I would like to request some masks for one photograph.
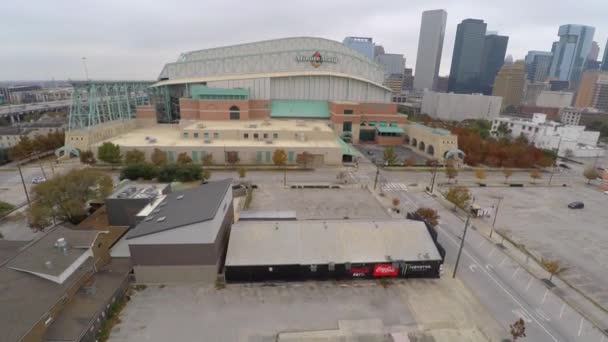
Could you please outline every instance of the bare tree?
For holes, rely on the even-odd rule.
[[[525,324],[524,320],[521,318],[511,325],[510,326],[510,332],[512,337],[512,341],[515,342],[519,339],[525,337],[526,337],[525,330]]]

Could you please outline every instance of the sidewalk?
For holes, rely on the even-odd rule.
[[[495,230],[490,239],[491,225],[480,219],[471,217],[470,223],[472,228],[476,229],[484,238],[498,246],[503,246],[502,251],[510,257],[522,267],[539,280],[545,279],[549,279],[550,275],[540,264],[540,257],[534,255],[528,251],[515,244],[506,236]],[[551,282],[556,286],[552,288],[547,286],[548,289],[563,300],[571,307],[595,325],[605,332],[608,332],[608,312],[578,290],[560,278],[559,275],[554,275]],[[452,210],[453,204],[449,203],[440,193],[436,192],[436,201],[446,208]],[[466,218],[465,213],[460,210],[453,213],[464,222]]]

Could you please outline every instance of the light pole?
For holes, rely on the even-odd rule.
[[[23,176],[19,161],[18,163],[17,161],[17,165],[20,176],[26,197],[28,204],[28,205],[31,209],[31,204],[29,196],[25,182]]]
[[[489,237],[492,238],[493,233],[496,221],[499,208],[501,201],[504,198],[502,197],[498,197],[498,202],[496,207],[495,214],[494,216],[492,225],[491,230]]]
[[[374,183],[374,190],[376,190],[379,174],[379,168],[378,164],[374,164],[376,165],[376,171]]]
[[[466,220],[463,234],[456,261],[454,268],[453,274],[453,278],[455,278],[460,259],[464,244],[465,239],[468,228],[470,218],[470,214],[467,213],[467,217]]]
[[[87,58],[86,57],[82,57],[83,64],[84,68],[85,76],[85,81],[88,81],[89,79],[87,67],[86,60]]]
[[[559,156],[559,152],[561,144],[563,138],[561,135],[558,143],[556,155],[556,159],[552,166],[552,170],[550,176],[548,184],[550,187],[552,179],[555,172],[555,164],[557,163]]]

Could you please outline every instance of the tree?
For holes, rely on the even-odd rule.
[[[510,333],[512,337],[512,342],[516,342],[519,338],[526,337],[525,330],[525,324],[524,320],[520,317],[514,324],[510,325]]]
[[[188,182],[197,180],[201,180],[203,177],[202,173],[203,173],[202,167],[198,164],[179,165],[175,164],[169,164],[159,169],[158,174],[158,180],[161,182],[174,182],[172,181]]]
[[[205,168],[202,172],[202,180],[206,181],[206,180],[210,179],[211,175],[211,174],[210,170],[206,169]]]
[[[34,146],[32,140],[27,136],[21,136],[19,142],[10,149],[10,155],[12,160],[19,160],[24,159],[30,156],[34,151]]]
[[[183,152],[178,154],[177,161],[176,163],[181,166],[192,164],[193,160],[192,159],[186,152]]]
[[[225,154],[225,158],[227,163],[232,166],[236,165],[239,161],[238,151],[226,151]]]
[[[308,168],[309,164],[313,163],[314,157],[311,153],[305,151],[296,156],[296,163],[304,167],[304,168]]]
[[[485,170],[479,168],[475,170],[475,176],[480,182],[484,180],[487,176]]]
[[[502,171],[503,172],[505,179],[505,184],[509,183],[508,182],[508,180],[513,174],[513,170],[504,168]]]
[[[113,167],[121,163],[122,157],[120,150],[120,146],[114,144],[110,142],[105,142],[100,146],[98,147],[98,151],[97,155],[99,160],[109,164]]]
[[[383,157],[384,161],[386,165],[391,166],[392,166],[397,164],[397,156],[396,154],[393,146],[387,146],[384,148]]]
[[[448,201],[454,204],[454,209],[458,208],[465,209],[466,205],[471,198],[471,194],[467,188],[462,186],[454,186],[449,189],[445,197]]]
[[[458,172],[451,164],[447,164],[445,170],[446,176],[448,179],[448,183],[450,183],[452,179],[454,179],[458,176]]]
[[[339,182],[344,183],[346,184],[347,180],[347,173],[343,171],[339,171],[337,175],[336,174],[336,178]]]
[[[599,174],[596,168],[592,166],[589,166],[584,170],[583,175],[588,181],[587,184],[590,184],[591,181],[594,180],[599,177]]]
[[[213,154],[211,153],[207,153],[203,158],[202,164],[204,165],[202,166],[209,166],[213,165],[214,161],[213,160]]]
[[[415,213],[425,220],[428,224],[434,227],[438,225],[439,216],[437,213],[437,211],[431,208],[422,207],[417,209]]]
[[[34,200],[29,212],[30,221],[34,227],[41,228],[48,226],[50,222],[54,219],[58,221],[68,221],[74,224],[78,224],[86,216],[88,203],[92,200],[103,200],[112,192],[113,186],[111,177],[104,173],[98,170],[87,168],[86,169],[72,170],[64,174],[57,175],[53,178],[48,180],[33,187]]]
[[[246,177],[247,171],[244,167],[240,167],[237,171],[239,175],[239,179],[240,178],[242,179]]]
[[[549,281],[551,281],[553,276],[563,271],[564,270],[560,267],[560,263],[559,260],[551,260],[549,259],[541,258],[541,264],[542,266],[550,275]]]
[[[274,165],[281,167],[283,167],[284,173],[284,187],[286,184],[286,171],[287,155],[285,151],[281,149],[278,149],[273,152],[272,159]]]
[[[145,154],[144,152],[137,150],[131,150],[126,152],[124,158],[124,162],[126,165],[135,164],[139,164],[144,163],[146,159]]]
[[[535,169],[530,172],[530,176],[532,179],[532,184],[535,184],[535,181],[538,179],[542,178],[542,176],[539,170]]]
[[[94,155],[92,151],[88,150],[86,151],[81,151],[79,156],[80,160],[81,163],[91,166],[96,164],[96,160]]]
[[[506,137],[508,137],[511,132],[512,131],[508,128],[508,124],[505,122],[501,122],[498,126],[496,130],[496,133],[499,138]]]
[[[395,211],[397,211],[400,204],[400,202],[399,198],[393,198],[392,200],[392,204],[394,208]]]
[[[138,164],[130,164],[125,166],[121,171],[120,180],[124,179],[135,180],[142,178],[146,180],[151,180],[157,177],[159,171],[157,167],[151,164],[147,163],[140,163]]]
[[[167,153],[157,148],[156,147],[151,155],[151,160],[154,165],[160,167],[166,166],[168,164],[168,160]]]

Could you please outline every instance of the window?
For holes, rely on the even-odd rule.
[[[366,121],[362,120],[360,123],[360,126],[365,126],[366,125]]]
[[[248,139],[249,138],[249,134],[248,133],[244,133],[243,136],[244,139]]]
[[[273,133],[273,139],[278,139],[278,133]]]
[[[389,125],[391,127],[398,127],[398,123],[395,121],[391,121]]]
[[[539,129],[537,126],[535,129],[535,132],[538,132],[539,130]]]
[[[268,134],[267,133],[263,133],[263,138],[266,139],[268,138]]]
[[[351,132],[352,130],[352,122],[348,121],[344,121],[346,122],[343,122],[343,129],[342,127],[343,132]]]
[[[233,107],[230,107],[230,120],[240,120],[240,111],[239,107],[235,106],[231,106]]]
[[[188,138],[188,132],[184,132],[183,135],[184,138]]]
[[[353,109],[344,109],[343,114],[348,115],[349,115],[353,114]]]
[[[530,131],[531,131],[533,127],[531,126],[527,129]]]
[[[515,125],[512,123],[510,123],[510,127],[513,127]]]
[[[259,134],[258,133],[254,133],[253,136],[254,139],[259,139]]]
[[[376,126],[376,121],[369,121],[368,123],[368,127],[369,126],[373,127]]]
[[[387,126],[387,122],[385,121],[380,121],[380,122],[379,126],[381,127],[385,127]]]
[[[219,133],[218,132],[214,132],[213,134],[213,138],[215,139],[219,138]]]
[[[209,138],[209,133],[208,132],[204,132],[203,134],[204,138]]]
[[[196,133],[193,133],[194,138],[198,138],[199,137],[199,133],[198,132],[194,132]]]

